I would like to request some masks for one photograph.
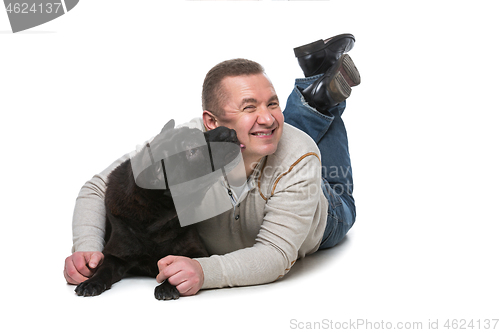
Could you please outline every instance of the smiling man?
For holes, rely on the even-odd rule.
[[[169,255],[158,262],[159,273],[156,279],[160,282],[166,279],[179,290],[181,295],[194,295],[201,289],[249,285],[272,282],[284,276],[298,259],[322,249],[333,247],[345,236],[355,221],[355,207],[352,195],[352,175],[346,132],[341,117],[352,87],[360,83],[359,73],[347,53],[354,46],[354,37],[348,33],[295,48],[295,54],[306,77],[297,80],[283,113],[273,85],[259,64],[245,59],[233,59],[218,64],[207,73],[203,87],[202,97],[203,109],[202,118],[193,120],[190,126],[208,130],[223,126],[235,129],[241,148],[247,180],[240,188],[216,200],[230,200],[233,208],[219,215],[197,224],[197,229],[211,257],[193,259]],[[120,159],[84,185],[77,200],[73,221],[74,241],[73,254],[67,258],[64,273],[68,283],[77,284],[88,278],[102,259],[105,232],[104,199],[107,175],[124,159]]]
[[[260,73],[242,76],[227,76],[221,81],[220,86],[225,93],[222,101],[217,101],[221,103],[204,107],[203,116],[204,126],[209,130],[222,125],[236,130],[242,149],[245,165],[245,169],[248,177],[252,171],[253,167],[262,157],[273,154],[277,149],[283,130],[284,118],[280,108],[279,101],[273,86],[265,74]],[[260,66],[242,59],[229,62],[241,66],[256,66],[255,71],[260,70]],[[223,63],[219,66],[227,65],[229,63]],[[206,91],[204,95],[210,94]]]

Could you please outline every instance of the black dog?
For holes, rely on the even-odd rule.
[[[236,136],[236,132],[225,127],[220,127],[204,133],[196,129],[182,128],[174,128],[171,120],[153,141],[139,153],[119,166],[109,175],[105,198],[106,214],[106,244],[103,251],[104,259],[93,276],[76,287],[75,292],[80,296],[96,296],[110,288],[112,284],[120,280],[127,274],[142,275],[156,277],[159,272],[157,264],[160,259],[168,255],[176,255],[194,258],[209,256],[193,224],[181,227],[165,175],[170,185],[186,180],[186,173],[190,172],[190,177],[206,174],[206,166],[211,164],[211,170],[215,169],[213,161],[229,161],[239,154],[239,143]],[[160,149],[170,150],[174,149],[179,152],[149,166],[139,175],[134,175],[133,164],[136,159],[152,157],[151,150],[158,152]],[[166,280],[155,289],[155,297],[160,300],[175,299],[179,298],[179,291]],[[235,143],[229,151],[210,151],[210,142],[226,142]],[[203,190],[196,189],[196,194],[187,190],[186,195],[193,198],[193,205],[204,196]],[[169,173],[165,173],[165,161],[170,164]],[[163,184],[163,189],[159,189],[158,183]],[[200,143],[200,137],[207,141]],[[211,155],[219,154],[218,159]]]

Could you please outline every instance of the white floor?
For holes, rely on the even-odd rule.
[[[491,1],[468,5],[451,2],[408,4],[397,2],[275,2],[235,3],[171,2],[142,1],[139,7],[128,2],[85,0],[65,16],[24,33],[10,35],[7,17],[0,16],[0,67],[0,108],[2,115],[1,211],[2,215],[0,274],[3,289],[0,298],[7,310],[2,311],[0,325],[19,331],[48,329],[68,332],[165,331],[280,332],[314,328],[328,330],[392,330],[401,325],[423,330],[435,328],[455,330],[465,322],[467,329],[492,327],[498,318],[500,234],[498,156],[499,133],[498,81],[499,74],[498,25]],[[275,86],[283,108],[294,78],[302,75],[291,50],[297,46],[343,32],[353,32],[357,41],[351,55],[362,75],[362,84],[354,89],[344,117],[349,135],[359,218],[343,244],[297,262],[285,279],[268,285],[204,291],[195,296],[163,303],[153,297],[154,279],[128,278],[97,298],[78,298],[62,276],[63,263],[71,248],[71,215],[79,186],[110,163],[157,133],[171,117],[181,122],[199,115],[199,97],[204,74],[219,61],[234,57],[245,57],[262,62]]]

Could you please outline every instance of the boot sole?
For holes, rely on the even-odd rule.
[[[333,77],[328,86],[331,97],[338,102],[342,102],[350,96],[352,90],[351,87],[355,86],[360,84],[360,76],[358,71],[352,60],[349,55],[345,54],[339,59],[339,64],[337,69],[335,69],[336,73]]]
[[[344,38],[352,38],[354,42],[356,40],[352,34],[343,34],[335,36],[329,39],[328,38],[326,44],[324,40],[320,40],[295,48],[294,49],[294,53],[296,57],[302,57],[316,52],[326,48],[332,43]],[[348,49],[346,52],[349,51]]]

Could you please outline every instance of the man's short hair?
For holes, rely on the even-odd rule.
[[[224,78],[249,75],[260,74],[264,73],[264,68],[259,63],[246,59],[238,58],[235,59],[224,61],[213,67],[207,74],[203,83],[202,96],[202,105],[203,109],[211,112],[215,115],[223,115],[224,112],[223,107],[227,97],[226,91],[221,84]]]

